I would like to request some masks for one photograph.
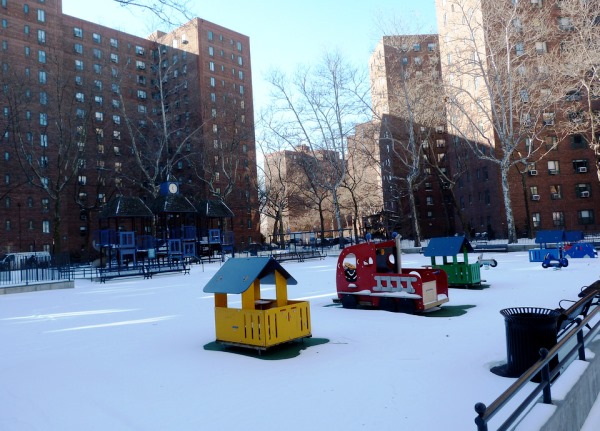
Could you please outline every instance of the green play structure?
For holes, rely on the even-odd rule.
[[[453,236],[451,237],[444,237],[432,238],[423,252],[424,256],[431,257],[431,264],[432,268],[441,269],[447,273],[449,286],[452,287],[462,286],[466,287],[477,286],[481,285],[480,262],[468,263],[468,253],[474,251],[469,241],[463,236]],[[442,263],[437,263],[436,258],[441,258]],[[459,259],[462,254],[462,260]]]

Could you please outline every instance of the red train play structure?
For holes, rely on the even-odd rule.
[[[337,263],[336,280],[338,299],[344,308],[355,308],[360,305],[375,307],[389,311],[397,311],[411,313],[421,312],[448,302],[448,277],[444,270],[429,268],[401,268],[401,257],[400,236],[395,239],[375,244],[370,242],[360,244],[348,247],[342,250]]]

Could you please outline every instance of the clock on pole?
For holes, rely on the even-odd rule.
[[[161,184],[160,191],[162,195],[171,195],[178,194],[179,190],[179,186],[178,183],[174,182],[166,182]]]

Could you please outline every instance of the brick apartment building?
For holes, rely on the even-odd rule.
[[[417,216],[422,238],[454,234],[455,230],[454,214],[451,197],[443,177],[450,174],[448,160],[448,140],[443,114],[436,118],[431,116],[431,106],[437,106],[437,113],[444,114],[443,100],[435,94],[436,84],[440,79],[438,35],[397,35],[383,37],[370,57],[370,69],[372,88],[372,100],[376,126],[379,130],[377,151],[381,173],[383,207],[379,216],[372,214],[368,228],[375,231],[383,229],[388,237],[392,230],[398,231],[404,238],[415,238],[408,190],[410,186],[405,179],[411,175],[415,178],[412,185]]]
[[[517,130],[512,135],[518,138],[515,159],[536,151],[544,156],[525,159],[527,164],[512,166],[508,176],[515,228],[518,236],[545,229],[564,229],[598,233],[600,225],[596,216],[600,210],[600,202],[594,199],[600,192],[596,171],[596,158],[589,145],[592,130],[567,132],[570,120],[565,112],[578,103],[585,105],[587,95],[575,89],[571,92],[553,86],[561,82],[559,73],[553,69],[560,60],[559,54],[564,48],[563,41],[573,29],[561,8],[562,1],[529,0],[498,3],[486,0],[436,0],[442,74],[455,88],[463,110],[451,121],[458,125],[470,121],[476,126],[481,148],[490,152],[501,152],[499,135],[507,130]],[[489,225],[500,236],[507,237],[507,228],[498,165],[491,164],[470,170],[471,184],[482,181],[486,183],[487,195],[474,194],[464,176],[457,190],[457,196],[478,231]],[[488,79],[493,80],[492,59],[505,77],[513,80],[513,88],[495,89],[493,95],[486,88],[484,70],[490,71]],[[499,99],[512,97],[512,110],[492,111],[500,106]],[[597,98],[592,100],[593,109],[600,109]],[[551,103],[541,105],[546,97]],[[506,64],[511,64],[512,70],[507,70]],[[504,122],[503,116],[513,119]]]
[[[141,197],[149,206],[161,193],[161,184],[175,182],[179,192],[193,203],[208,199],[225,202],[234,215],[220,220],[220,229],[234,232],[236,248],[259,240],[259,221],[249,38],[232,30],[198,18],[168,33],[157,31],[147,38],[141,38],[63,14],[61,0],[29,1],[1,0],[0,57],[2,80],[0,129],[2,150],[0,192],[0,252],[40,250],[67,251],[76,256],[89,254],[94,230],[100,226],[98,215],[105,203],[120,195]]]
[[[328,183],[327,172],[332,169],[332,163],[340,163],[340,155],[334,151],[322,150],[311,151],[305,146],[299,146],[292,150],[283,150],[270,153],[265,155],[265,185],[270,194],[270,199],[274,200],[265,211],[272,215],[264,220],[263,230],[268,240],[273,241],[272,237],[283,233],[284,237],[291,232],[321,232],[321,217],[323,217],[324,231],[333,231],[338,229],[334,214],[330,191],[324,186]],[[342,229],[352,229],[351,217],[347,208],[342,208]],[[276,213],[280,210],[278,217],[273,217]]]

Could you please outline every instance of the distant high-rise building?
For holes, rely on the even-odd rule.
[[[91,250],[93,231],[99,228],[98,214],[106,202],[119,195],[141,197],[149,206],[161,193],[161,184],[175,182],[179,192],[193,203],[209,200],[225,203],[234,215],[218,220],[220,230],[234,232],[236,248],[260,240],[250,46],[249,37],[213,23],[197,18],[168,33],[157,31],[145,39],[63,14],[61,0],[34,2],[11,0],[0,5],[0,56],[2,87],[0,94],[2,162],[0,188],[0,252],[37,250],[64,251],[85,256]]]

